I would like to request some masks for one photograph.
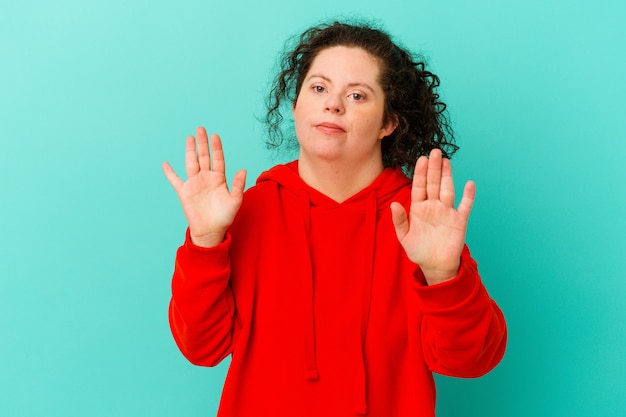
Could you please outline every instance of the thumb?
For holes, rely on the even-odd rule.
[[[176,192],[181,188],[184,182],[180,179],[171,166],[168,162],[163,162],[162,169],[167,179]]]
[[[246,176],[247,172],[244,170],[239,170],[235,175],[233,179],[232,186],[231,196],[238,199],[242,199],[245,186]]]
[[[404,236],[408,233],[409,227],[408,217],[404,208],[401,204],[397,202],[393,202],[390,207],[392,216],[392,221],[395,228],[396,234],[399,240],[402,240]]]

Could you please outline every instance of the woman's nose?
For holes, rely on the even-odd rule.
[[[329,94],[325,104],[325,110],[328,112],[336,114],[342,114],[344,111],[344,105],[341,99],[342,98],[337,95],[335,95]]]

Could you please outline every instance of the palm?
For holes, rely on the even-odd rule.
[[[187,174],[187,181],[180,180],[168,163],[163,164],[164,173],[177,193],[182,205],[185,216],[188,222],[192,241],[203,246],[213,246],[222,240],[225,232],[232,223],[242,201],[245,182],[245,171],[238,171],[233,180],[232,192],[229,190],[226,182],[224,157],[220,138],[216,135],[211,135],[211,154],[206,131],[202,128],[198,128],[197,132],[198,140],[198,151],[194,137],[187,138],[185,163]]]
[[[442,158],[440,149],[432,150],[429,160],[422,156],[416,164],[411,195],[411,202],[408,217],[405,211],[399,203],[394,203],[392,207],[394,223],[399,240],[410,260],[419,265],[429,283],[440,282],[455,276],[459,266],[460,256],[464,246],[468,219],[474,199],[475,189],[473,182],[468,182],[458,209],[454,209],[454,190],[450,161]]]
[[[231,196],[227,186],[225,176],[222,174],[209,171],[201,171],[194,175],[189,177],[182,187],[177,191],[191,229],[195,231],[198,236],[206,233],[203,229],[211,230],[226,227],[231,224],[239,204],[239,200]]]

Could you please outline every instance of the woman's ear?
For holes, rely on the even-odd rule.
[[[379,139],[383,139],[383,138],[392,134],[397,127],[399,123],[398,117],[395,113],[386,123],[384,123],[380,130],[379,135]]]

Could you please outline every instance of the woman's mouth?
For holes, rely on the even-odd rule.
[[[325,122],[319,124],[315,126],[318,130],[325,134],[330,135],[336,135],[345,133],[345,129],[343,128],[339,125],[332,123]]]

